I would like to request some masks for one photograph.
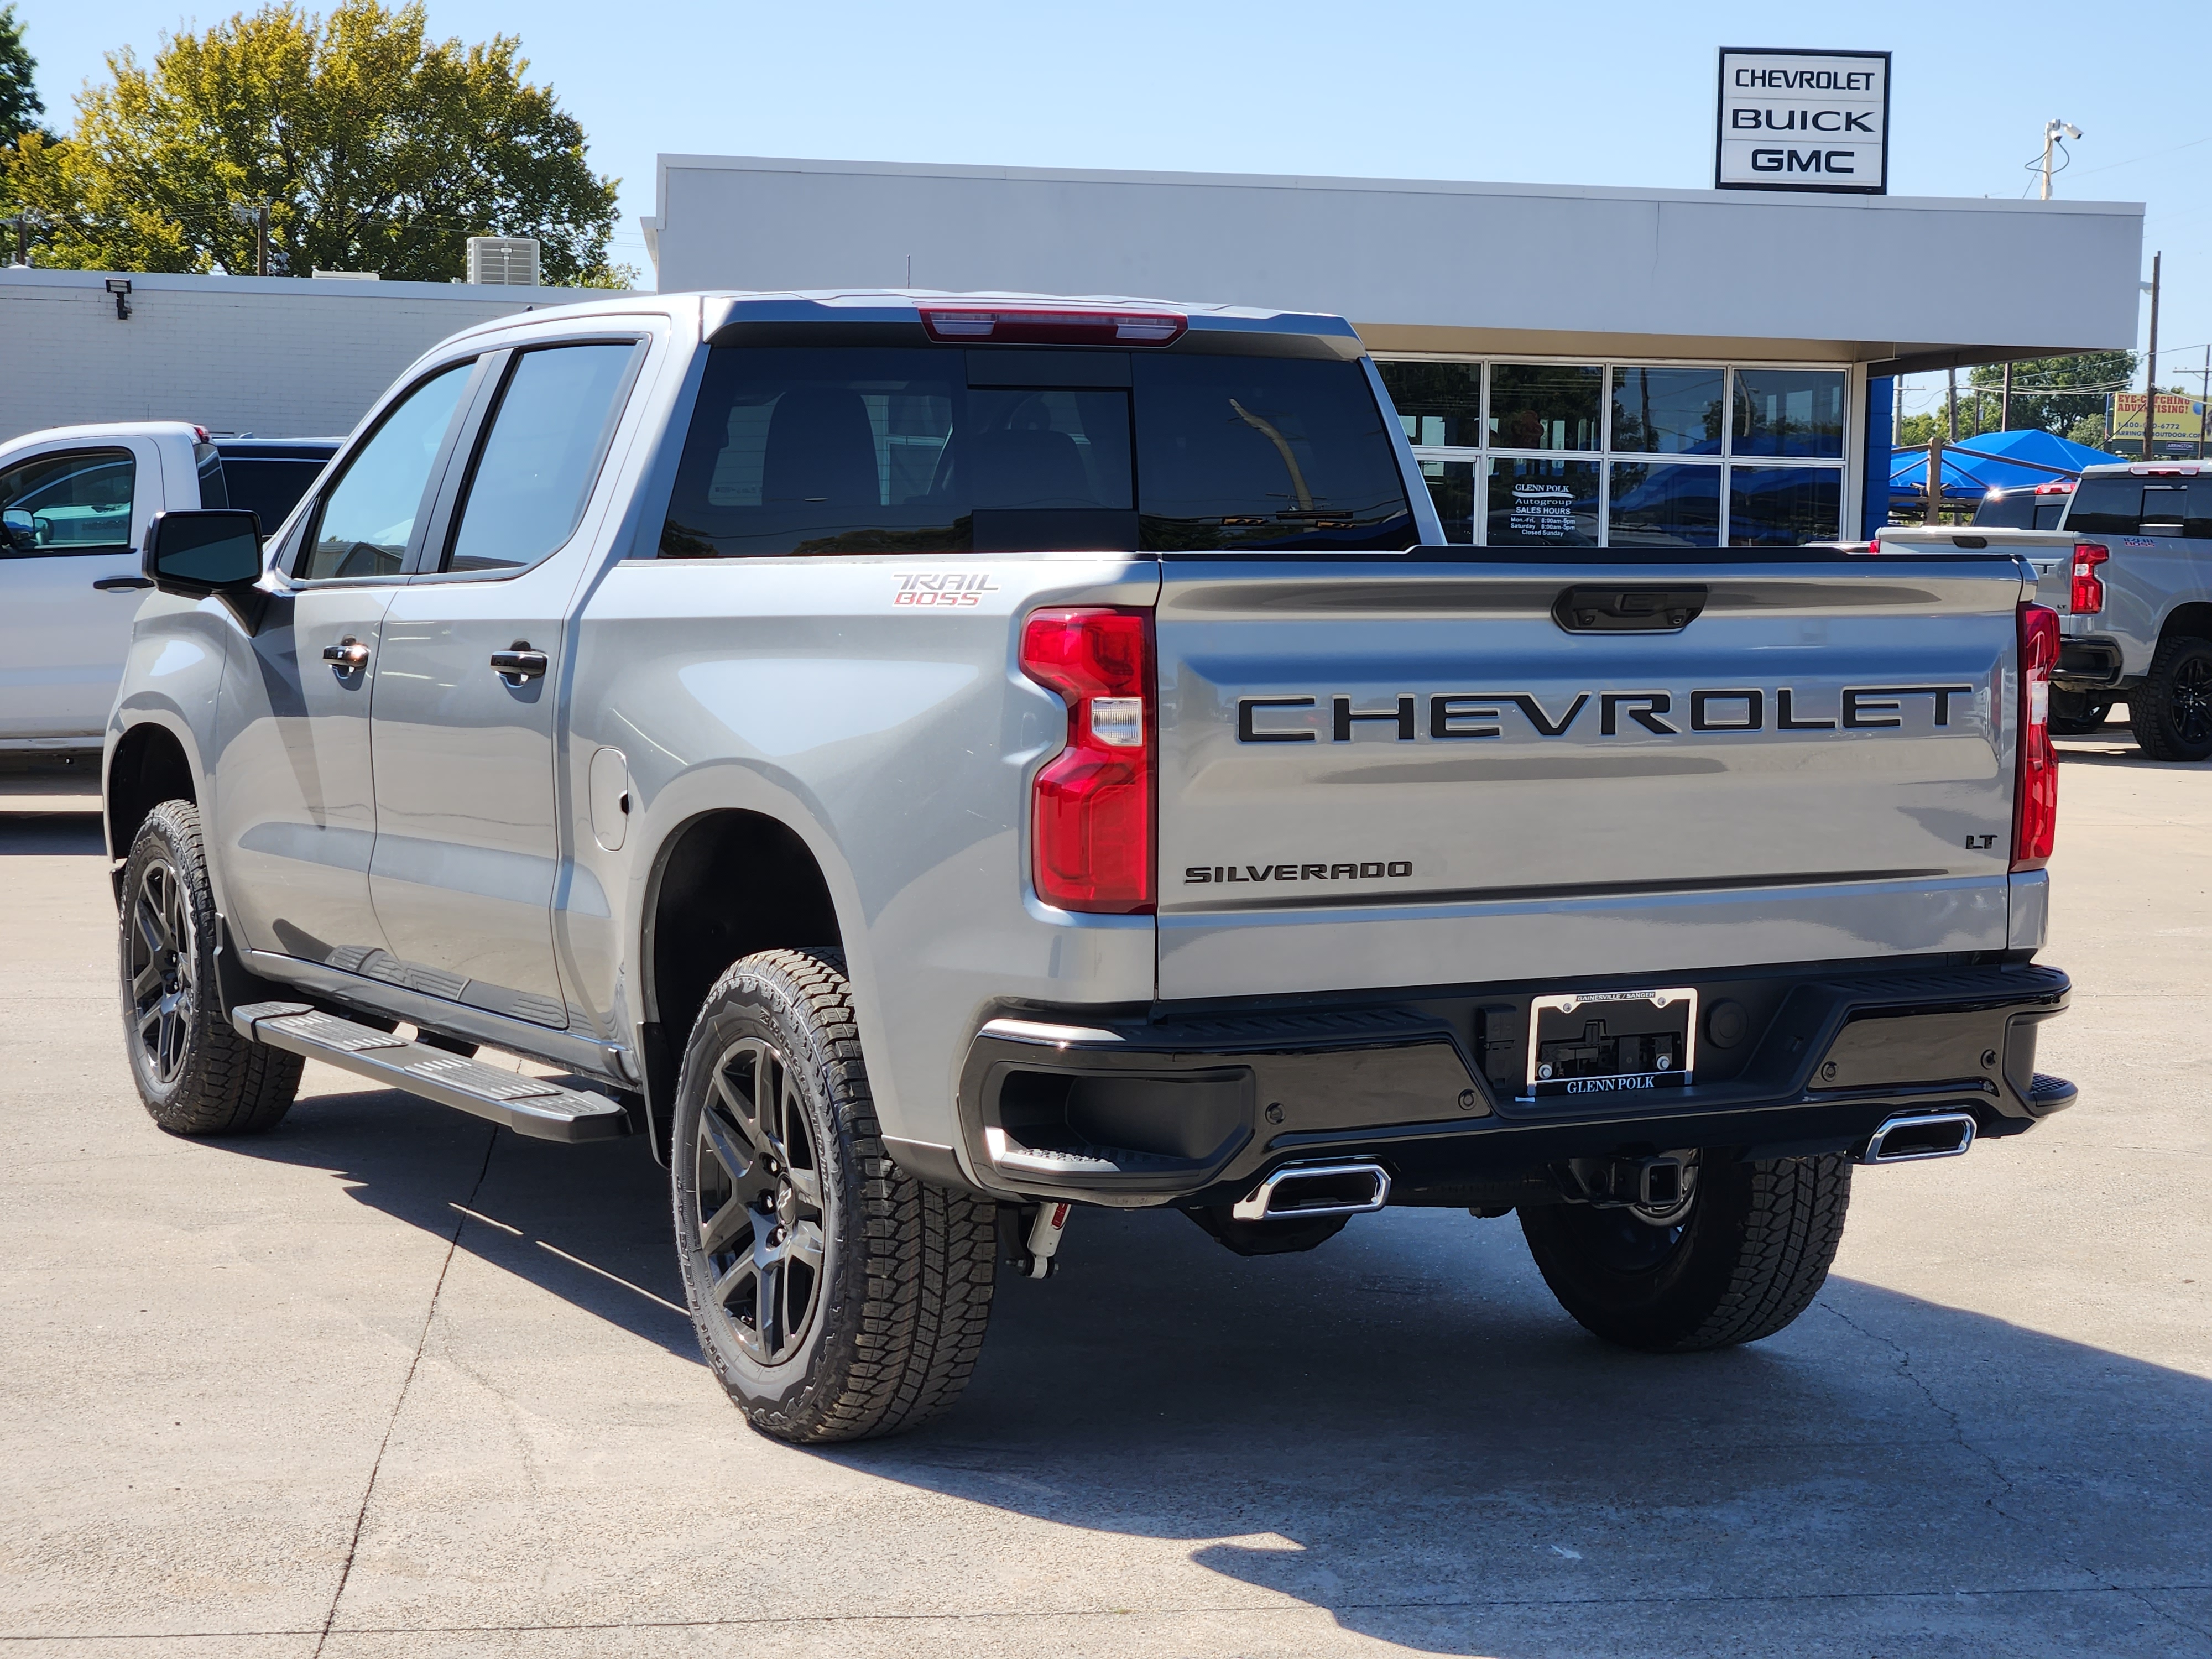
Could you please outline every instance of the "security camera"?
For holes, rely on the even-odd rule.
[[[2079,141],[2083,137],[2082,131],[2070,123],[2062,123],[2066,136],[2071,140]]]

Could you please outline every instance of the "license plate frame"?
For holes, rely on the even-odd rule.
[[[1532,998],[1528,1018],[1524,1100],[1686,1088],[1694,1080],[1698,998],[1694,987],[1669,986],[1553,994]]]

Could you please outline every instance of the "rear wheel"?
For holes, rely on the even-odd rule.
[[[2212,757],[2212,641],[2189,636],[2175,636],[2160,642],[2145,681],[2129,694],[2130,727],[2140,751],[2149,759],[2172,762],[2198,762]]]
[[[883,1150],[839,952],[786,950],[760,953],[735,963],[713,988],[695,1026],[679,1076],[671,1157],[678,1258],[702,1352],[717,1377],[757,1430],[796,1443],[864,1439],[909,1430],[950,1408],[972,1372],[988,1325],[997,1263],[997,1205],[920,1182],[901,1170]]]
[[[1844,1154],[1747,1164],[1711,1151],[1701,1158],[1686,1203],[1663,1212],[1565,1202],[1521,1209],[1522,1231],[1545,1280],[1566,1311],[1596,1335],[1623,1346],[1652,1352],[1688,1352],[1754,1341],[1784,1329],[1804,1310],[1824,1282],[1841,1236],[1850,1194],[1851,1164]]]
[[[133,1078],[146,1109],[162,1129],[193,1137],[250,1133],[267,1129],[283,1118],[294,1101],[304,1062],[295,1054],[250,1041],[231,1027],[219,993],[215,963],[217,916],[206,872],[196,805],[175,799],[155,806],[135,836],[125,871],[118,945],[122,1012]]]
[[[2053,687],[2050,692],[2049,720],[2051,731],[2057,735],[2074,736],[2094,734],[2106,723],[2114,699],[2108,694],[2069,690]]]

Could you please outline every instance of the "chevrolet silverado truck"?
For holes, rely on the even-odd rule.
[[[2197,763],[2212,757],[2212,467],[2191,459],[2097,465],[2083,470],[2059,527],[2072,542],[2106,549],[2109,562],[2099,561],[2099,608],[2081,623],[2067,629],[2054,684],[2065,697],[2077,696],[2099,713],[2124,698],[2137,747],[2148,759]]]
[[[374,409],[307,500],[270,534],[238,511],[170,512],[149,533],[150,578],[104,757],[125,1046],[148,1110],[176,1134],[252,1133],[285,1115],[307,1057],[555,1141],[643,1136],[670,1170],[676,1253],[706,1359],[754,1426],[795,1442],[883,1435],[945,1410],[975,1364],[1000,1273],[1043,1279],[1079,1249],[1085,1210],[1177,1210],[1233,1252],[1300,1252],[1388,1205],[1513,1215],[1564,1309],[1598,1336],[1648,1352],[1710,1348],[1770,1336],[1807,1308],[1832,1262],[1856,1166],[1944,1157],[2031,1128],[2076,1092],[2035,1067],[2038,1027],[2067,1004],[2068,979],[2040,963],[2057,793],[2045,706],[2059,634],[2024,562],[2000,550],[1502,550],[1449,545],[1377,375],[1350,326],[1331,317],[1139,301],[872,292],[631,296],[467,331],[422,358]]]

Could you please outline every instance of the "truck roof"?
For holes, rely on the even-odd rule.
[[[926,312],[1059,313],[1070,318],[1165,314],[1179,318],[1187,334],[1291,337],[1305,343],[1308,352],[1322,344],[1329,355],[1356,358],[1365,350],[1348,321],[1331,314],[1133,296],[1049,295],[1008,291],[955,291],[857,288],[814,290],[719,290],[672,294],[612,293],[608,299],[489,321],[453,337],[514,328],[529,322],[556,328],[584,318],[642,313],[685,317],[696,307],[703,337],[712,339],[728,329],[759,325],[902,325],[921,330]],[[1117,343],[1141,347],[1161,343],[1132,338]]]

